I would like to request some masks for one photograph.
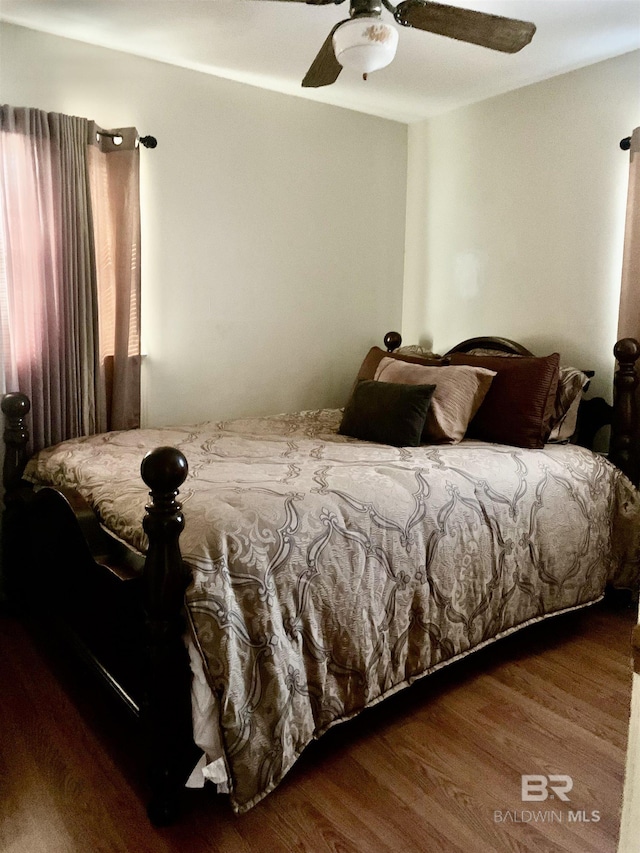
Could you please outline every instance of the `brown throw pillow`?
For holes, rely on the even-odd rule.
[[[398,446],[419,446],[426,416],[435,386],[431,385],[409,385],[368,380],[361,380],[356,385],[350,399],[345,408],[338,433],[363,440]]]
[[[483,367],[497,372],[477,413],[469,425],[467,436],[487,441],[529,448],[542,448],[549,435],[551,420],[554,414],[559,368],[559,353],[554,353],[543,358],[523,356],[511,358],[504,358],[500,356],[479,356],[463,353],[453,353],[451,357],[452,363]]]
[[[373,380],[380,361],[384,358],[388,358],[408,363],[427,365],[441,365],[450,363],[449,358],[416,356],[403,353],[394,352],[390,353],[385,351],[378,347],[372,347],[367,354],[363,361],[357,376],[356,381],[363,379]]]
[[[374,380],[410,384],[424,384],[435,383],[436,387],[426,418],[422,438],[423,443],[457,443],[463,439],[469,423],[478,410],[491,384],[496,372],[480,367],[473,367],[465,365],[433,366],[405,362],[386,357],[381,359],[375,374]]]

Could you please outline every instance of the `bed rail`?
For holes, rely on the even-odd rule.
[[[185,782],[200,754],[193,742],[191,711],[191,675],[185,637],[184,593],[190,578],[181,556],[178,539],[185,523],[177,493],[189,472],[184,454],[172,447],[158,447],[147,454],[141,462],[141,477],[150,490],[143,525],[149,542],[142,573],[118,572],[107,560],[104,539],[108,539],[90,508],[74,490],[46,488],[36,492],[22,477],[27,460],[29,399],[21,393],[10,393],[3,397],[1,407],[6,419],[4,468],[5,506],[2,532],[4,575],[8,597],[18,605],[22,599],[20,578],[26,569],[25,544],[33,540],[31,529],[41,512],[54,505],[59,510],[53,523],[65,543],[66,563],[73,558],[82,563],[79,579],[92,576],[112,589],[114,582],[138,584],[141,592],[132,593],[131,600],[139,601],[140,646],[131,650],[132,657],[139,655],[144,671],[136,700],[129,691],[128,672],[114,672],[94,649],[91,639],[78,633],[77,626],[66,626],[64,634],[81,656],[141,721],[151,796],[147,811],[154,825],[167,825],[175,819]],[[43,559],[55,562],[61,555],[48,553]],[[46,552],[53,546],[53,539],[42,546]],[[34,561],[43,555],[33,555]]]

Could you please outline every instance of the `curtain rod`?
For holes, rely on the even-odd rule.
[[[157,139],[153,136],[147,135],[139,138],[139,142],[146,148],[152,149],[157,147]],[[121,135],[116,132],[112,133],[103,131],[103,130],[97,131],[103,136],[113,139]]]
[[[631,141],[631,136],[624,138],[619,143],[621,149],[626,151],[630,149]]]

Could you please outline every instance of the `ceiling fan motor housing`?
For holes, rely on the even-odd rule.
[[[333,35],[333,46],[337,61],[344,67],[351,68],[363,75],[385,67],[394,59],[398,42],[398,32],[395,27],[385,22],[379,17],[357,15],[339,26]]]

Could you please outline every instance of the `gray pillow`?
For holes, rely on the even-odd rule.
[[[419,446],[430,402],[436,386],[432,384],[424,385],[410,385],[369,380],[361,380],[356,384],[350,399],[345,408],[339,431],[341,434],[364,440],[396,446]]]

